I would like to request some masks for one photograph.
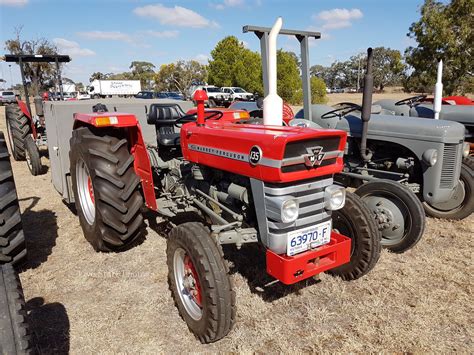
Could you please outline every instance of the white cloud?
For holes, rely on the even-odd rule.
[[[64,39],[65,38],[55,38],[54,37],[53,42],[58,48],[61,53],[69,55],[73,57],[88,56],[92,56],[96,54],[95,52],[89,49],[85,48],[81,48],[79,44],[76,42]]]
[[[197,56],[193,58],[196,61],[202,64],[208,64],[209,58],[207,55],[202,54],[198,54]]]
[[[218,10],[223,10],[230,7],[241,7],[245,5],[245,0],[224,0],[218,3],[211,3],[210,6]]]
[[[150,30],[142,32],[144,33],[144,34],[159,38],[175,38],[179,35],[179,31],[173,30],[157,31]]]
[[[78,32],[77,34],[82,37],[89,39],[96,40],[112,40],[130,42],[132,41],[132,37],[127,34],[123,33],[119,31],[89,31],[87,32]]]
[[[322,21],[321,30],[337,29],[346,28],[352,26],[352,21],[362,18],[363,14],[361,10],[356,8],[352,9],[338,8],[334,8],[336,9],[326,10],[321,12],[315,15],[313,15],[313,19]]]
[[[209,20],[192,10],[180,6],[168,7],[164,6],[161,4],[156,4],[154,5],[148,5],[141,7],[137,7],[132,11],[138,16],[154,18],[164,25],[171,25],[183,27],[201,28],[208,27],[215,27],[218,25],[213,21]]]
[[[9,6],[23,7],[29,3],[29,0],[0,0],[0,5]]]

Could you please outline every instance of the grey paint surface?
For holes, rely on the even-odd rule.
[[[69,141],[72,136],[72,132],[74,120],[73,117],[74,113],[92,113],[92,107],[98,103],[105,104],[111,113],[130,113],[136,116],[142,129],[143,137],[146,145],[156,146],[156,135],[155,126],[147,123],[146,112],[149,112],[149,108],[152,103],[178,103],[185,112],[194,106],[192,102],[164,99],[154,99],[150,100],[134,99],[113,98],[111,99],[83,100],[84,101],[48,101],[44,103],[44,109],[48,139],[48,147],[51,165],[51,173],[53,185],[67,202],[73,202],[73,198],[68,181],[70,174],[70,167],[69,156],[70,146]]]

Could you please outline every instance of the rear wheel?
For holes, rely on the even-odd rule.
[[[7,263],[18,264],[26,258],[26,245],[23,231],[20,211],[15,184],[13,177],[13,173],[6,144],[3,133],[0,131],[0,264]]]
[[[18,104],[11,104],[6,107],[6,122],[7,128],[10,144],[12,150],[12,154],[15,160],[25,160],[25,149],[26,151],[25,141],[29,134],[31,130],[29,119],[24,114],[21,110]]]
[[[366,204],[371,212],[382,235],[382,246],[393,252],[401,253],[413,247],[421,238],[423,234],[425,226],[425,216],[422,204],[413,192],[396,182],[384,180],[369,182],[359,187],[355,192]]]
[[[141,241],[144,237],[145,233],[143,217],[141,211],[143,200],[140,190],[140,181],[134,170],[133,163],[133,156],[128,152],[128,141],[117,132],[112,130],[106,131],[83,127],[73,131],[70,143],[71,147],[70,156],[71,167],[70,168],[76,207],[84,235],[96,251],[118,251],[126,249]]]
[[[353,280],[361,277],[368,273],[375,265],[379,258],[381,250],[380,233],[370,211],[360,198],[356,195],[346,191],[346,200],[345,205],[342,209],[332,212],[333,225],[333,229],[339,233],[351,239],[351,255],[350,262],[329,271],[327,273],[340,277],[345,280]]]
[[[41,161],[39,149],[33,140],[30,134],[25,140],[25,156],[28,168],[33,176],[36,176],[42,174],[43,168]]]
[[[474,177],[474,157],[472,156],[468,156],[463,159],[463,164],[468,168],[471,175],[472,176]]]
[[[460,179],[451,199],[451,200],[441,203],[431,205],[426,202],[422,203],[427,215],[432,217],[457,220],[460,220],[465,218],[472,214],[474,210],[474,179],[473,175],[474,170],[472,170],[463,161],[461,169]]]
[[[168,240],[167,247],[168,281],[176,305],[181,316],[185,321],[189,328],[202,343],[211,343],[224,337],[231,329],[235,320],[235,295],[224,259],[222,250],[215,239],[211,237],[209,231],[199,222],[189,222],[177,226],[171,230]]]
[[[31,338],[27,321],[27,317],[23,292],[19,278],[15,271],[11,265],[0,265],[0,340],[1,338],[0,349],[2,354],[32,354]]]

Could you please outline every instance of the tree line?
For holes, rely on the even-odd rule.
[[[407,36],[415,41],[418,45],[408,47],[403,54],[398,50],[382,47],[374,48],[374,85],[381,91],[387,86],[402,85],[406,91],[431,92],[436,80],[437,61],[442,58],[444,62],[443,82],[446,94],[474,92],[474,61],[472,48],[474,23],[474,0],[453,0],[449,3],[430,0],[426,0],[420,10],[420,19],[409,27]],[[182,60],[157,67],[152,63],[144,61],[132,61],[127,72],[117,73],[106,73],[96,72],[91,75],[90,82],[96,79],[129,80],[141,80],[142,88],[160,91],[178,91],[184,94],[190,85],[204,82],[218,86],[240,86],[251,92],[263,94],[261,59],[260,54],[247,48],[235,36],[228,36],[218,42],[212,52],[207,65],[191,60],[186,61]],[[344,61],[336,61],[329,66],[315,65],[311,67],[312,101],[316,103],[325,101],[326,87],[352,88],[360,89],[366,60],[366,53],[359,53]],[[295,104],[302,102],[301,71],[299,58],[296,54],[280,49],[277,53],[278,77],[278,93],[287,102]],[[6,50],[13,54],[52,54],[57,52],[57,48],[45,39],[22,41],[18,30],[15,38],[5,42]],[[54,86],[53,67],[46,63],[27,63],[25,67],[25,73],[34,93]],[[79,87],[85,86],[80,82]]]

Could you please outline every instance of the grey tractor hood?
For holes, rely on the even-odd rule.
[[[470,126],[474,125],[474,105],[442,105],[440,115],[440,119],[458,122]],[[433,104],[420,104],[410,109],[410,114],[411,116],[427,118],[434,118]]]

